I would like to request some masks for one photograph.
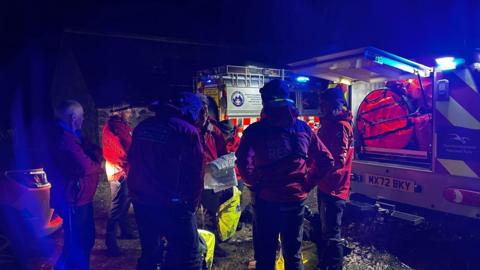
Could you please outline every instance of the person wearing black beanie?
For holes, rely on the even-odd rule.
[[[196,125],[202,106],[201,100],[194,94],[189,92],[181,92],[170,100],[159,102],[156,111],[156,115],[141,122],[133,131],[132,142],[128,156],[130,167],[127,184],[134,208],[141,246],[141,255],[137,262],[137,269],[156,269],[159,262],[162,269],[201,269],[202,259],[199,250],[199,239],[195,213],[198,206],[203,188],[203,151],[201,139]],[[168,244],[163,256],[161,240],[166,237]]]
[[[350,178],[353,156],[353,139],[352,116],[347,106],[343,91],[340,87],[336,87],[325,90],[320,96],[320,119],[321,127],[317,134],[332,154],[335,161],[335,167],[318,183],[317,190],[318,209],[321,217],[321,225],[319,229],[321,233],[321,237],[317,244],[317,249],[319,261],[318,269],[342,269],[343,255],[343,247],[341,241],[341,228],[343,212],[349,195],[350,183]]]
[[[274,269],[279,234],[281,239],[282,249],[285,262],[285,269],[304,269],[300,251],[302,240],[305,203],[308,193],[333,166],[333,158],[326,148],[305,122],[298,119],[298,112],[293,101],[289,99],[289,89],[285,82],[278,80],[274,80],[267,83],[260,91],[263,104],[263,109],[260,121],[251,124],[244,132],[238,149],[236,153],[238,169],[246,186],[255,194],[252,199],[254,206],[254,230],[253,238],[256,263],[256,269]]]

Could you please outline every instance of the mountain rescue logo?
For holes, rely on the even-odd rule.
[[[448,135],[451,137],[449,138],[453,141],[456,141],[464,145],[467,144],[470,139],[469,137],[461,136],[458,134],[452,133]]]
[[[231,96],[231,100],[234,106],[239,107],[240,107],[244,104],[245,98],[242,92],[238,91],[234,91]]]

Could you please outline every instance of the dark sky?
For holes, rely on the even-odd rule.
[[[195,70],[226,64],[240,64],[255,63],[273,67],[284,67],[287,63],[332,52],[372,45],[408,58],[421,59],[426,64],[430,64],[434,56],[446,54],[460,54],[474,47],[480,47],[480,1],[407,0],[401,1],[361,1],[267,0],[223,1],[179,0],[157,1],[33,1],[11,0],[2,2],[0,9],[0,89],[6,98],[19,91],[29,94],[47,92],[53,79],[56,60],[60,49],[68,49],[73,51],[90,91],[99,105],[106,105],[117,100],[109,98],[125,99],[139,97],[158,88],[167,87],[178,89],[189,87]],[[10,102],[5,98],[0,106]]]
[[[63,25],[67,27],[109,32],[133,33],[183,39],[229,46],[243,46],[259,53],[253,57],[281,64],[291,61],[313,56],[326,51],[334,51],[368,45],[372,45],[412,56],[428,53],[441,53],[467,46],[473,46],[480,41],[480,1],[435,1],[431,0],[375,1],[347,1],[279,0],[235,1],[231,0],[219,1],[178,1],[118,1],[121,3],[87,4],[65,8],[62,12],[64,20]]]
[[[368,0],[361,1],[281,0],[248,0],[242,1],[226,0],[222,1],[214,0],[207,1],[193,0],[141,1],[30,1],[6,1],[6,7],[2,9],[2,17],[7,20],[9,31],[5,37],[12,37],[24,41],[34,35],[40,35],[46,32],[57,32],[66,28],[111,33],[127,33],[162,37],[227,46],[242,46],[253,50],[258,53],[251,58],[283,64],[287,62],[313,56],[326,51],[334,51],[368,45],[372,45],[405,54],[441,53],[466,46],[473,46],[480,41],[480,2],[475,0],[469,1],[459,0],[455,1],[431,0],[376,1]]]

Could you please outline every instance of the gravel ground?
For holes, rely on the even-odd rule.
[[[423,226],[418,228],[407,225],[397,221],[389,220],[377,215],[363,215],[346,213],[343,231],[348,252],[344,262],[344,270],[383,269],[480,269],[480,264],[477,263],[480,252],[480,243],[478,235],[470,236],[461,235],[445,230],[434,229]],[[107,257],[104,243],[106,218],[109,205],[109,193],[108,184],[104,180],[98,189],[95,204],[95,215],[97,232],[95,245],[92,255],[92,270],[128,270],[135,269],[136,260],[140,254],[139,240],[119,240],[119,244],[126,255],[116,258]],[[253,257],[251,225],[246,224],[235,236],[226,243],[222,243],[222,247],[230,253],[229,257],[221,258],[215,258],[213,269],[217,270],[236,269],[248,269],[248,263]],[[60,253],[63,232],[59,231],[46,239],[46,243],[51,247],[44,257],[38,256],[29,258],[31,269],[49,269]],[[303,249],[303,254],[306,261],[305,270],[315,269],[316,261],[314,243],[304,240]],[[314,193],[307,203],[313,210],[316,206]],[[19,268],[4,268],[0,259],[0,268],[6,270]],[[130,218],[132,223],[135,222],[131,211]]]

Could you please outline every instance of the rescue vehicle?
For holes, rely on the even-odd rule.
[[[355,158],[353,162],[352,187],[352,200],[361,199],[365,202],[373,202],[378,207],[389,210],[390,215],[417,223],[424,222],[423,210],[429,209],[426,213],[445,213],[480,220],[480,79],[479,64],[466,64],[460,59],[449,57],[437,59],[438,67],[429,67],[373,47],[367,47],[313,58],[289,64],[293,71],[335,82],[348,84],[347,97],[354,116],[355,132]]]
[[[327,87],[328,81],[321,79],[305,77],[284,69],[268,68],[264,68],[252,66],[238,66],[228,65],[221,67],[199,71],[194,80],[196,91],[204,94],[211,98],[217,104],[218,110],[217,120],[231,119],[235,125],[239,127],[241,136],[242,131],[249,125],[259,120],[262,107],[261,96],[259,90],[266,83],[274,79],[280,79],[286,81],[291,90],[290,97],[295,103],[298,109],[302,119],[309,123],[310,127],[315,130],[319,127],[318,109],[319,103],[318,94],[320,89]]]
[[[288,64],[290,70],[241,66],[226,66],[198,72],[195,81],[197,90],[211,97],[219,106],[219,120],[230,119],[243,130],[251,123],[259,120],[261,107],[260,88],[271,79],[282,79],[287,81],[292,90],[291,97],[295,102],[302,118],[315,130],[319,128],[318,107],[318,93],[326,90],[330,84],[341,84],[354,117],[355,139],[355,158],[353,164],[350,203],[362,209],[378,209],[392,216],[418,224],[422,223],[429,214],[450,214],[480,221],[480,93],[478,87],[480,80],[479,64],[468,65],[453,57],[438,59],[439,66],[429,67],[373,47],[368,47],[313,58]]]

